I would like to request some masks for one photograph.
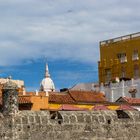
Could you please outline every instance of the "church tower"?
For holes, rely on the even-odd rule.
[[[40,87],[40,91],[50,92],[51,91],[55,91],[55,87],[53,81],[50,77],[48,65],[46,62],[45,76],[41,82]]]

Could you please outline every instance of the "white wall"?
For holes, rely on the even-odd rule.
[[[104,91],[105,95],[107,100],[111,102],[115,102],[119,97],[126,97],[124,96],[129,97],[131,97],[131,94],[129,92],[130,89],[135,88],[136,88],[137,92],[136,94],[136,98],[140,98],[140,79],[136,80],[132,80],[124,82],[124,81],[117,83],[111,83],[107,86],[101,87],[101,91]]]

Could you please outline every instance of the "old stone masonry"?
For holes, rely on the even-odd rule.
[[[0,115],[0,140],[140,140],[140,112],[136,111],[125,111],[121,110],[115,111],[61,111],[57,112],[43,111],[18,111],[17,94],[17,87],[10,81],[4,86],[3,93],[3,109]]]

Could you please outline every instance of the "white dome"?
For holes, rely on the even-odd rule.
[[[55,87],[53,82],[51,78],[47,77],[43,79],[40,86],[41,87],[41,91],[46,91],[47,92],[56,90],[55,89]]]
[[[48,65],[46,64],[45,74],[45,78],[41,81],[40,87],[40,91],[44,91],[47,92],[51,91],[55,91],[55,87],[53,82],[51,78],[50,77],[49,70],[48,69]]]

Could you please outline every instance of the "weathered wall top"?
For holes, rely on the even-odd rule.
[[[140,112],[136,111],[63,111],[57,112],[39,111],[33,112],[35,111],[22,111],[11,119],[7,117],[3,118],[0,119],[1,123],[0,124],[1,126],[0,135],[2,139],[9,139],[13,138],[15,140],[70,140],[105,140],[109,139],[114,140],[139,140],[140,138]]]
[[[3,89],[18,89],[18,88],[17,84],[10,80],[4,84]]]
[[[58,112],[52,111],[51,112],[47,111],[18,111],[17,92],[17,86],[10,81],[4,85],[3,94],[2,92],[3,100],[3,114],[0,114],[0,139],[3,140],[108,140],[106,139],[115,140],[140,140],[140,111],[124,111],[122,110],[112,111],[62,111]]]
[[[13,115],[18,112],[18,94],[17,90],[18,88],[16,84],[9,79],[9,80],[8,82],[4,84],[2,92],[2,96],[3,108],[2,106],[3,114],[6,115]]]

